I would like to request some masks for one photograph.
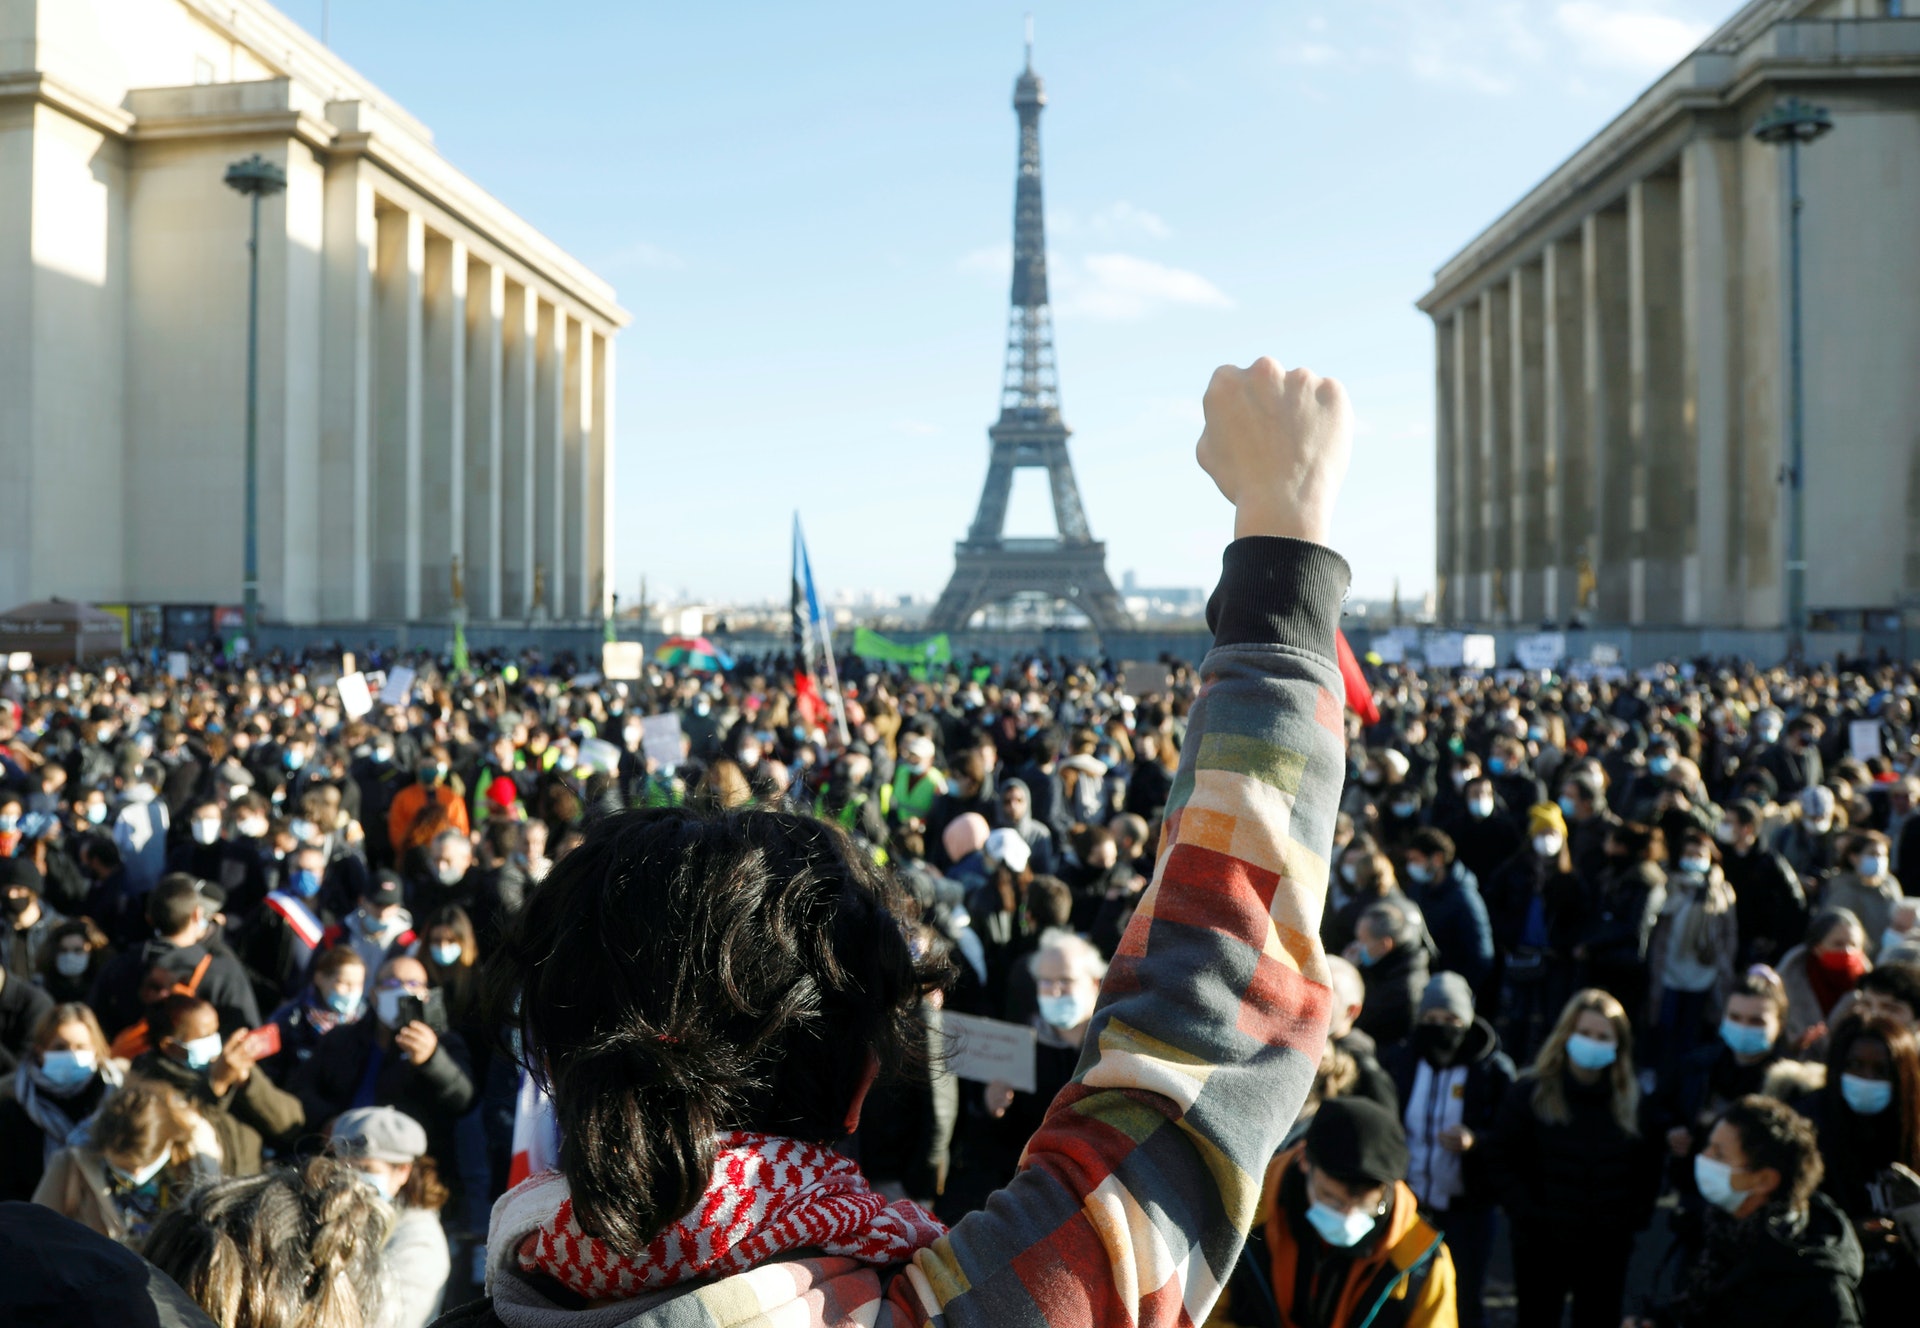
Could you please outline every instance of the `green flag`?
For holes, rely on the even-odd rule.
[[[922,667],[948,663],[952,660],[950,642],[947,634],[938,634],[915,643],[896,642],[863,626],[856,628],[853,653],[860,658]]]
[[[464,631],[464,624],[457,617],[453,625],[452,666],[455,672],[467,672],[470,666],[468,648]]]

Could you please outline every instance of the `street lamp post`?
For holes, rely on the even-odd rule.
[[[1752,131],[1760,142],[1786,146],[1790,203],[1789,302],[1789,383],[1790,397],[1789,456],[1781,475],[1788,488],[1788,534],[1785,569],[1789,658],[1797,662],[1803,658],[1806,615],[1806,557],[1804,541],[1804,389],[1803,385],[1801,216],[1804,204],[1800,189],[1799,154],[1801,143],[1811,143],[1834,128],[1829,111],[1789,96],[1761,117]]]
[[[244,629],[249,650],[258,649],[257,478],[258,251],[261,198],[282,192],[288,181],[284,169],[256,154],[230,165],[224,177],[226,185],[249,197],[251,208],[251,229],[248,243],[249,269],[245,435]]]

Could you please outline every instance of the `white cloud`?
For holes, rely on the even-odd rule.
[[[1058,288],[1056,302],[1064,313],[1111,321],[1132,321],[1173,306],[1224,309],[1234,308],[1234,301],[1203,275],[1125,253],[1089,254],[1078,263],[1065,266],[1055,283]]]
[[[649,241],[633,241],[610,255],[597,266],[610,269],[681,270],[686,266],[685,259]]]
[[[1339,62],[1340,53],[1335,47],[1325,42],[1309,41],[1281,52],[1282,63],[1306,66],[1321,66]]]
[[[1660,73],[1691,52],[1709,34],[1709,26],[1643,7],[1633,8],[1587,0],[1564,0],[1555,11],[1556,22],[1577,45],[1577,54],[1583,62],[1603,67],[1650,74]]]
[[[895,422],[895,432],[911,437],[928,437],[938,435],[941,431],[940,426],[921,420],[903,419]]]
[[[1161,217],[1122,199],[1096,213],[1092,220],[1092,229],[1104,235],[1140,235],[1154,239],[1165,239],[1171,236],[1172,230]]]

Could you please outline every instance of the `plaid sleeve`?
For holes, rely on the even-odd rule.
[[[1290,540],[1252,538],[1231,545],[1210,615],[1216,630],[1169,806],[1155,874],[1113,959],[1075,1079],[1056,1097],[1013,1182],[916,1259],[889,1286],[890,1317],[899,1325],[1199,1325],[1229,1277],[1253,1217],[1264,1171],[1305,1099],[1323,1047],[1331,1004],[1319,937],[1332,831],[1344,770],[1342,689],[1333,639],[1348,569],[1330,550]]]

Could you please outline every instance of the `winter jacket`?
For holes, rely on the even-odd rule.
[[[1822,1028],[1831,1026],[1834,1014],[1840,1011],[1847,998],[1843,996],[1831,1011],[1823,1010],[1812,985],[1808,970],[1811,952],[1807,945],[1801,944],[1788,951],[1777,967],[1789,1002],[1782,1043],[1788,1054],[1812,1060],[1824,1057],[1826,1039],[1817,1032]]]
[[[1496,1126],[1499,1109],[1518,1074],[1512,1060],[1502,1049],[1494,1027],[1484,1018],[1476,1018],[1449,1067],[1466,1069],[1459,1123],[1477,1135],[1475,1147],[1461,1155],[1465,1193],[1453,1198],[1448,1209],[1454,1211],[1491,1202],[1494,1197],[1486,1151],[1479,1145]],[[1410,1140],[1415,1133],[1404,1113],[1412,1108],[1416,1080],[1423,1060],[1410,1040],[1384,1049],[1379,1062],[1392,1079],[1400,1108],[1395,1111],[1407,1126]]]
[[[1354,1026],[1384,1046],[1402,1041],[1412,1028],[1418,1004],[1429,978],[1429,954],[1422,943],[1397,945],[1380,959],[1361,970],[1366,994]]]
[[[397,1221],[382,1250],[389,1291],[382,1305],[384,1328],[423,1328],[439,1317],[452,1267],[447,1237],[438,1211],[404,1206],[397,1208]]]
[[[42,1016],[53,1007],[53,1001],[44,991],[34,986],[24,977],[0,969],[0,1076],[10,1077],[18,1066],[20,1057],[25,1054],[34,1027]]]
[[[254,1176],[263,1169],[263,1146],[290,1148],[307,1121],[301,1100],[275,1086],[265,1073],[256,1068],[244,1081],[216,1096],[205,1071],[193,1070],[154,1049],[133,1061],[132,1075],[172,1086],[209,1123],[219,1141],[223,1174],[234,1177]]]
[[[458,1034],[450,1030],[438,1002],[428,1002],[426,1021],[438,1034],[438,1045],[430,1059],[417,1066],[403,1058],[398,1046],[380,1047],[377,1035],[381,1027],[371,1015],[323,1035],[312,1056],[293,1071],[286,1086],[302,1103],[308,1128],[317,1131],[343,1111],[360,1104],[393,1107],[421,1124],[428,1134],[429,1153],[441,1161],[452,1159],[454,1122],[471,1107],[476,1095],[467,1047]],[[381,1057],[369,1102],[356,1101],[372,1057]]]
[[[1821,910],[1844,908],[1852,912],[1862,923],[1867,938],[1866,949],[1870,958],[1877,953],[1882,935],[1890,921],[1893,908],[1903,896],[1902,884],[1890,873],[1883,873],[1877,882],[1868,882],[1851,870],[1835,875],[1826,882],[1818,904]]]
[[[1491,1138],[1482,1142],[1489,1150],[1486,1163],[1514,1225],[1618,1235],[1640,1230],[1650,1217],[1660,1185],[1662,1142],[1652,1127],[1652,1112],[1641,1110],[1637,1134],[1626,1132],[1614,1118],[1607,1075],[1589,1087],[1567,1075],[1564,1087],[1568,1121],[1559,1125],[1541,1119],[1534,1105],[1541,1085],[1530,1071],[1504,1096]]]
[[[99,1151],[89,1145],[75,1145],[59,1150],[49,1163],[31,1202],[50,1208],[111,1239],[137,1247],[146,1233],[129,1231],[127,1221],[111,1193],[107,1164]],[[217,1158],[198,1150],[185,1165],[170,1164],[162,1180],[175,1201],[191,1189],[220,1177]]]
[[[1489,916],[1474,873],[1459,862],[1453,862],[1441,878],[1429,884],[1409,886],[1410,897],[1421,910],[1439,953],[1432,966],[1437,970],[1460,973],[1476,992],[1483,992],[1492,973],[1495,946]]]
[[[155,937],[113,959],[99,973],[90,1002],[109,1040],[146,1015],[139,1002],[140,986],[151,969],[160,965],[176,975],[178,981],[185,983],[209,951],[204,943],[181,947]],[[240,963],[229,954],[214,952],[195,993],[215,1006],[223,1039],[238,1030],[257,1027],[262,1021],[252,984]]]
[[[1851,1223],[1825,1195],[1814,1194],[1804,1221],[1796,1226],[1771,1220],[1766,1209],[1747,1220],[1767,1223],[1744,1258],[1701,1290],[1700,1303],[1683,1307],[1671,1303],[1652,1316],[1659,1328],[1832,1328],[1858,1328],[1862,1321],[1857,1296],[1863,1270],[1863,1253]]]
[[[1344,758],[1335,632],[1346,565],[1315,544],[1255,537],[1233,543],[1210,617],[1216,632],[1166,820],[1155,878],[1107,977],[1075,1079],[1055,1098],[1014,1182],[934,1245],[918,1251],[904,1272],[885,1272],[839,1259],[794,1259],[632,1303],[630,1315],[598,1308],[582,1314],[519,1271],[516,1250],[529,1229],[508,1200],[496,1206],[489,1246],[491,1298],[442,1316],[444,1326],[512,1323],[522,1328],[656,1328],[760,1321],[818,1325],[853,1319],[882,1328],[937,1323],[946,1328],[1017,1328],[1096,1323],[1158,1328],[1203,1321],[1236,1265],[1259,1204],[1262,1176],[1305,1099],[1323,1051],[1331,995],[1316,933]]]
[[[1728,852],[1723,856],[1722,872],[1735,891],[1742,965],[1761,962],[1778,967],[1783,952],[1803,937],[1808,921],[1807,902],[1798,879],[1789,863],[1780,855],[1757,844],[1746,853]]]

